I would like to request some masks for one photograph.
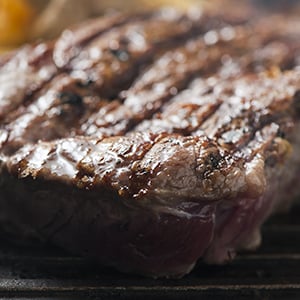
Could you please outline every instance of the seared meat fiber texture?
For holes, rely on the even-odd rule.
[[[292,15],[273,15],[245,14],[245,18],[230,16],[208,12],[184,14],[169,9],[132,16],[118,14],[91,21],[66,31],[54,42],[28,46],[0,58],[0,216],[1,230],[18,238],[36,239],[53,243],[73,253],[89,257],[101,264],[112,266],[119,270],[154,277],[180,277],[190,272],[198,261],[221,264],[233,259],[237,251],[256,248],[260,243],[260,227],[271,214],[279,210],[288,208],[299,191],[298,182],[300,170],[300,19]]]

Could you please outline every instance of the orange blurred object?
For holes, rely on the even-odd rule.
[[[23,43],[34,41],[38,39],[51,39],[57,37],[64,29],[73,24],[78,23],[88,18],[102,15],[105,11],[109,10],[132,11],[154,9],[163,6],[170,5],[180,9],[186,9],[193,5],[201,5],[210,1],[200,0],[107,0],[0,0],[0,53],[17,47]]]
[[[0,0],[0,46],[15,46],[20,44],[24,42],[28,37],[30,30],[30,26],[34,19],[35,11],[33,7],[29,4],[27,0]]]

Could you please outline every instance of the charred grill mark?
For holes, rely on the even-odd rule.
[[[83,105],[83,101],[82,96],[76,93],[67,91],[65,91],[58,94],[58,98],[59,98],[62,104],[67,104],[75,106],[81,106]]]
[[[150,133],[148,137],[148,144],[146,144],[143,150],[137,158],[136,157],[135,163],[130,166],[130,172],[128,188],[120,188],[119,195],[123,196],[130,199],[130,197],[137,199],[142,198],[151,188],[151,181],[156,175],[159,171],[160,167],[155,161],[151,159],[147,159],[147,162],[144,167],[140,167],[141,163],[145,161],[147,153],[149,153],[154,146],[158,144],[164,139],[167,138],[165,134],[156,135]]]
[[[130,58],[130,54],[127,49],[110,49],[110,50],[112,54],[113,55],[119,60],[122,62],[127,62]]]
[[[85,156],[80,161],[77,166],[76,185],[81,189],[93,189],[98,184],[105,184],[113,189],[116,189],[119,195],[125,195],[127,186],[129,190],[133,188],[131,185],[129,186],[134,171],[134,167],[151,147],[155,141],[155,136],[142,136],[137,135],[132,137],[129,139],[120,137],[115,139],[97,139],[97,142],[91,143],[87,146],[85,146],[88,150]],[[120,141],[120,147],[114,147],[114,141]],[[113,179],[119,175],[123,178],[118,182]],[[102,159],[104,152],[109,156],[104,160]],[[95,162],[97,165],[97,171],[94,170]],[[130,160],[136,162],[131,166]]]
[[[225,41],[221,39],[216,45],[207,46],[204,40],[200,38],[188,41],[184,47],[180,47],[175,50],[163,54],[133,85],[125,94],[125,98],[123,104],[118,104],[114,111],[110,112],[108,122],[103,121],[105,117],[102,113],[107,114],[101,111],[90,118],[89,122],[83,125],[82,129],[86,134],[91,135],[101,132],[105,132],[116,135],[121,134],[125,134],[134,130],[139,123],[146,119],[151,119],[156,112],[160,111],[162,106],[170,101],[175,94],[186,88],[191,80],[196,76],[200,74],[206,75],[211,73],[218,68],[221,58],[224,54],[225,48],[232,52],[237,49],[239,49],[244,41],[245,32],[242,32],[242,40],[240,36],[236,40]],[[212,105],[208,110],[213,111],[219,104]],[[209,117],[210,113],[203,112],[204,118]],[[122,110],[126,113],[126,117],[120,113]]]
[[[93,84],[89,87],[104,97],[109,98],[117,97],[119,92],[129,87],[144,65],[150,64],[157,55],[157,52],[161,52],[165,51],[181,41],[185,40],[189,37],[201,32],[201,24],[192,23],[188,23],[184,15],[177,19],[178,23],[176,29],[168,19],[153,15],[147,20],[133,21],[118,30],[120,31],[112,30],[105,35],[93,41],[84,48],[79,56],[74,58],[70,64],[70,70],[75,76],[92,78]]]
[[[65,128],[67,123],[70,130],[76,131],[78,127],[93,111],[98,106],[92,103],[91,98],[102,103],[106,102],[97,97],[100,88],[106,96],[110,96],[117,95],[122,88],[122,80],[128,84],[135,78],[142,60],[154,57],[158,46],[170,47],[179,38],[185,39],[185,35],[195,34],[192,24],[186,25],[187,18],[181,16],[178,20],[178,26],[176,30],[168,31],[173,26],[173,22],[153,16],[147,20],[133,21],[117,32],[113,29],[97,39],[93,39],[87,46],[94,45],[98,47],[97,50],[104,53],[104,58],[96,59],[88,69],[93,70],[98,68],[93,64],[104,63],[105,69],[99,80],[82,67],[78,69],[74,66],[81,61],[80,56],[73,58],[71,62],[73,66],[73,72],[66,87],[62,87],[62,93],[65,93],[63,100],[59,102],[54,99],[52,104],[39,107],[38,114],[35,119],[31,110],[35,110],[36,103],[43,97],[42,91],[38,97],[32,97],[32,103],[20,111],[20,120],[18,115],[14,115],[15,121],[11,122],[9,131],[17,131],[12,127],[18,127],[17,123],[28,113],[32,115],[26,123],[22,122],[23,126],[22,132],[28,132],[33,125],[40,126],[46,121],[54,126],[48,126],[47,135],[40,136],[36,129],[29,141],[34,142],[41,138],[45,140],[62,137],[71,132]],[[129,36],[126,38],[126,30],[134,30],[135,26],[139,26],[144,33],[139,37],[144,39],[145,47],[141,50],[133,50],[133,42],[128,40]],[[74,95],[66,101],[66,93],[74,93],[77,88],[80,90],[75,94],[80,96],[79,98]],[[120,62],[120,68],[116,72],[112,69],[114,65],[114,59]],[[76,77],[75,71],[84,71],[84,78]],[[83,112],[75,108],[75,102],[85,108]],[[152,31],[154,27],[159,28],[159,32]],[[57,77],[62,76],[69,77],[65,73],[62,75],[57,75]],[[61,121],[56,118],[61,115]],[[57,126],[62,128],[57,132]],[[109,37],[116,37],[110,41]],[[112,45],[106,43],[113,41]],[[41,135],[45,132],[41,130]],[[100,107],[104,106],[100,103]],[[53,122],[57,122],[55,126]]]
[[[130,197],[142,197],[152,189],[152,184],[156,174],[164,167],[168,160],[164,157],[165,162],[158,160],[152,160],[151,155],[146,158],[146,154],[153,150],[156,156],[161,152],[167,154],[172,158],[172,152],[177,147],[180,149],[187,149],[196,143],[200,143],[197,147],[200,149],[195,154],[197,158],[195,170],[197,177],[201,176],[208,186],[206,188],[209,196],[210,183],[214,176],[223,176],[239,163],[242,157],[244,162],[250,162],[257,153],[265,153],[278,135],[280,126],[274,123],[266,126],[262,123],[262,127],[256,130],[252,139],[246,141],[242,148],[236,147],[233,152],[226,152],[225,148],[219,145],[215,139],[211,140],[206,137],[185,137],[167,134],[156,136],[151,134],[133,133],[126,137],[119,137],[97,140],[89,140],[82,138],[82,149],[88,150],[76,167],[77,173],[75,182],[79,188],[93,189],[96,186],[105,186],[117,191],[119,195],[125,198]],[[284,86],[294,86],[294,92],[290,91],[284,99],[276,98],[276,100],[279,104],[283,101],[288,102],[285,107],[291,107],[293,99],[298,89],[300,77],[298,73],[288,73],[275,78],[264,78],[267,83],[271,81],[274,91],[277,87],[276,95],[280,90],[279,82]],[[57,158],[53,158],[52,163],[47,165],[48,170],[55,173],[54,167],[57,163],[58,155]],[[253,89],[257,88],[255,82],[262,84],[262,78],[258,77],[258,81],[252,81]],[[54,151],[65,140],[61,140],[52,145]],[[271,165],[275,158],[270,154],[268,163]],[[79,144],[79,139],[74,139],[75,147]],[[279,155],[276,159],[282,159],[281,155],[285,155],[284,153]],[[273,109],[276,104],[271,101]],[[233,86],[239,82],[233,82]],[[271,87],[267,84],[267,88]],[[70,161],[67,155],[67,160]]]
[[[215,80],[214,88],[208,86],[210,85],[205,82],[206,88],[202,87],[199,95],[191,95],[191,97],[198,97],[199,99],[197,104],[201,103],[201,99],[204,95],[212,93],[220,87],[226,93],[226,88],[222,87],[224,82],[235,79],[246,73],[251,73],[261,66],[267,67],[275,63],[284,68],[289,64],[291,56],[289,50],[284,51],[276,44],[273,45],[273,41],[277,38],[285,39],[286,37],[279,36],[278,32],[272,29],[263,36],[257,36],[255,41],[251,38],[255,31],[259,31],[259,27],[253,29],[249,28],[239,28],[230,28],[230,32],[238,31],[238,38],[231,41],[229,48],[223,47],[223,58],[222,65],[217,72]],[[180,94],[176,97],[165,103],[159,110],[161,112],[153,116],[151,120],[142,122],[135,130],[152,130],[172,132],[188,135],[198,128],[192,125],[195,120],[193,116],[197,114],[197,108],[191,109],[189,114],[180,117],[176,112],[182,112],[183,108],[179,103],[185,103],[184,94],[187,91],[183,91],[182,96]],[[213,115],[218,113],[218,108],[222,109],[221,104],[222,100],[217,98],[209,103],[203,103],[198,109],[201,112],[207,109],[208,113],[202,115],[200,112],[197,124],[198,127],[207,120],[214,116]],[[242,128],[225,132],[223,138],[229,143],[239,140],[239,136],[245,136],[247,133],[247,128]],[[291,48],[293,44],[290,40],[290,43],[283,46],[287,48]],[[172,112],[176,119],[177,125],[172,120]],[[196,84],[194,88],[197,92],[199,88]],[[219,91],[220,98],[225,98]],[[186,107],[190,103],[186,101]],[[173,103],[178,102],[177,107]],[[224,105],[227,106],[226,99]],[[191,106],[196,105],[192,102]],[[225,30],[229,31],[227,26]],[[280,51],[277,51],[278,47]]]
[[[162,134],[158,135],[137,133],[130,136],[101,139],[91,139],[81,138],[60,140],[50,143],[44,142],[19,152],[13,159],[14,163],[10,163],[9,168],[10,172],[22,177],[30,179],[32,177],[44,178],[45,176],[55,182],[64,181],[66,176],[70,177],[74,185],[83,190],[93,190],[103,186],[114,191],[125,199],[136,198],[142,198],[151,191],[156,177],[161,171],[165,172],[165,166],[168,162],[167,158],[159,162],[154,158],[162,152],[174,160],[179,154],[189,161],[189,156],[193,156],[193,149],[198,147],[203,155],[197,158],[196,166],[194,171],[205,180],[209,180],[215,170],[225,168],[230,169],[231,165],[226,165],[223,157],[216,144],[204,138]],[[44,155],[39,162],[39,166],[35,168],[37,156],[44,150]],[[71,174],[69,168],[72,168]]]
[[[191,105],[186,108],[182,107],[178,102],[178,105],[172,105],[172,111],[169,112],[167,108],[163,113],[158,113],[155,117],[149,120],[144,120],[133,130],[138,131],[145,131],[160,132],[177,133],[185,136],[189,136],[193,132],[199,128],[199,126],[213,115],[221,104],[221,102],[218,103],[205,103],[193,106]],[[175,112],[179,112],[180,110],[180,115]]]
[[[84,48],[90,43],[94,40],[98,38],[102,35],[108,32],[125,26],[135,20],[146,20],[154,16],[152,13],[142,13],[141,15],[135,16],[115,14],[115,15],[100,19],[88,22],[82,26],[67,31],[63,33],[56,43],[54,55],[54,60],[58,67],[63,68],[68,68],[70,63],[80,52]]]
[[[231,117],[228,121],[226,120],[224,110],[218,112],[221,121],[225,122],[224,124],[220,123],[219,127],[215,127],[211,137],[232,153],[241,153],[245,151],[244,149],[251,149],[249,153],[245,152],[244,155],[248,155],[247,159],[251,159],[258,150],[266,147],[270,144],[270,140],[266,134],[268,127],[271,127],[269,135],[273,140],[276,137],[284,137],[293,127],[293,122],[289,115],[294,104],[298,96],[299,74],[295,73],[292,77],[290,74],[282,75],[277,74],[278,78],[259,77],[253,78],[246,84],[251,87],[252,91],[261,91],[253,97],[250,91],[247,92],[248,98],[246,101],[235,105],[239,108],[235,117]],[[169,123],[166,118],[170,117],[170,105],[165,108],[166,115],[162,114],[159,119],[152,119],[148,125],[146,120],[146,127],[141,126],[138,130],[144,131],[149,129],[154,131],[155,121],[160,121],[157,125],[159,129],[157,132],[166,131],[170,133],[177,132],[184,135],[184,130],[177,131],[176,125]],[[239,79],[232,81],[230,85],[233,95],[228,94],[228,97],[233,97],[236,89],[239,87]],[[179,111],[182,113],[183,107],[180,107],[181,102],[176,103],[173,109],[178,112],[174,114],[178,120]],[[191,134],[195,135],[209,133],[204,130],[197,132],[189,131],[187,135]],[[259,99],[261,102],[261,107],[257,107],[251,103]],[[211,160],[213,168],[217,167],[217,163],[212,156]],[[268,96],[270,89],[276,98],[269,99]],[[270,126],[274,122],[281,126]],[[245,108],[245,104],[251,104],[250,107]],[[224,104],[228,105],[228,100],[224,100]],[[263,134],[264,138],[258,138]],[[252,142],[257,139],[257,142]]]
[[[242,147],[246,144],[253,138],[256,132],[265,126],[274,122],[280,124],[281,120],[284,119],[292,104],[292,100],[299,84],[299,79],[296,74],[294,78],[289,76],[290,75],[284,76],[279,75],[278,78],[272,79],[270,84],[270,78],[257,78],[254,80],[246,81],[251,88],[246,90],[247,96],[246,102],[243,96],[234,95],[235,99],[234,101],[240,101],[238,105],[239,108],[229,121],[223,120],[224,123],[219,124],[218,129],[214,135],[213,133],[213,138],[219,141],[219,143],[235,148]],[[239,82],[236,86],[236,91],[238,91],[240,87]],[[246,106],[248,105],[247,109],[241,109]],[[269,93],[270,89],[272,90],[272,94]],[[285,91],[289,89],[289,93]]]
[[[212,138],[219,138],[219,141],[228,146],[236,147],[239,142],[241,147],[248,140],[252,138],[255,133],[255,128],[259,128],[285,116],[286,112],[280,113],[274,115],[272,107],[263,107],[259,110],[254,106],[248,107],[252,101],[246,97],[245,99],[237,95],[235,103],[231,103],[230,99],[225,100],[223,103],[211,118],[200,127],[204,131]],[[256,60],[257,52],[246,54],[245,60],[243,56],[238,58],[239,60],[248,62],[247,64],[250,68],[250,73],[252,73],[253,64]],[[285,64],[289,57],[289,53],[282,53],[282,58],[277,57],[279,66],[285,67]],[[253,102],[260,101],[260,98],[264,99],[268,99],[268,91],[269,87],[265,86],[265,95],[257,95]],[[229,83],[227,83],[228,87],[223,88],[224,92],[235,97],[233,89]],[[248,94],[252,93],[256,90],[260,91],[262,88],[261,82],[257,82],[257,88],[250,89]],[[270,73],[270,77],[278,75],[280,71],[276,70]],[[282,110],[286,110],[286,102],[282,98]],[[254,85],[253,84],[250,79],[248,86]],[[280,90],[281,95],[284,94],[284,90]],[[268,65],[267,61],[265,64],[261,61],[262,65]],[[270,89],[276,90],[276,85]],[[264,47],[269,48],[268,43]],[[271,35],[270,39],[275,37]],[[216,85],[216,89],[218,89],[218,85]],[[267,112],[272,112],[271,115]]]
[[[15,111],[30,104],[33,100],[35,95],[54,78],[58,72],[51,59],[53,48],[52,44],[45,45],[41,44],[34,47],[28,46],[16,53],[0,70],[0,81],[2,85],[0,99],[0,123],[6,123],[10,118],[10,114],[14,115]],[[17,86],[12,87],[16,80],[18,82]]]
[[[62,137],[69,133],[70,133],[70,120],[78,121],[73,119],[84,111],[80,108],[83,106],[74,105],[74,103],[83,98],[84,94],[81,95],[82,91],[77,91],[74,88],[74,81],[66,75],[57,75],[36,97],[35,101],[28,105],[26,108],[16,112],[14,118],[3,129],[7,131],[9,136],[6,142],[3,146],[6,153],[12,153],[22,145],[28,142],[36,142],[41,139],[50,140],[58,137]],[[61,115],[68,116],[59,122],[58,123],[56,117]],[[65,103],[61,103],[63,99]],[[62,95],[65,97],[60,98]],[[67,99],[67,95],[70,97]],[[70,102],[67,104],[67,100]],[[73,102],[73,105],[69,105]]]
[[[179,47],[172,51],[166,50],[177,43],[177,38],[182,42],[190,35],[195,36],[203,24],[198,26],[196,31],[191,24],[186,27],[186,17],[180,17],[178,23],[182,22],[182,28],[170,35],[167,30],[173,21],[169,23],[164,21],[165,27],[161,35],[157,36],[152,35],[151,26],[161,24],[152,16],[146,21],[137,20],[118,26],[120,32],[115,33],[114,28],[88,41],[83,47],[84,51],[93,44],[105,52],[109,63],[116,60],[122,65],[140,65],[139,57],[151,57],[149,62],[158,56],[158,46],[163,45],[163,53],[159,59],[146,70],[124,95],[124,99],[120,99],[112,102],[108,98],[104,99],[95,97],[96,91],[94,86],[98,84],[91,74],[85,74],[84,78],[76,78],[73,72],[69,79],[71,83],[67,84],[49,107],[39,110],[39,115],[34,118],[33,113],[35,104],[39,97],[30,104],[19,111],[19,115],[32,114],[33,118],[25,126],[21,134],[26,133],[22,142],[36,142],[45,131],[34,130],[34,134],[27,140],[30,129],[46,122],[51,125],[47,130],[49,134],[42,139],[51,139],[63,137],[71,134],[107,136],[122,134],[128,134],[141,128],[146,124],[147,130],[151,129],[153,122],[158,122],[159,126],[166,126],[166,131],[178,133],[184,135],[197,134],[205,131],[209,136],[217,139],[228,148],[237,146],[242,147],[254,134],[254,123],[258,122],[262,126],[281,118],[281,114],[270,119],[265,112],[258,120],[256,112],[250,115],[249,110],[240,105],[240,110],[227,121],[221,116],[231,111],[234,105],[227,101],[232,89],[229,80],[235,76],[223,74],[225,67],[218,68],[224,60],[224,54],[233,63],[237,60],[240,65],[239,76],[253,70],[257,54],[249,54],[256,47],[268,46],[265,41],[272,42],[276,35],[272,30],[261,37],[256,38],[254,45],[251,37],[253,33],[251,26],[224,27],[217,30],[211,30],[200,39],[194,38],[183,47]],[[219,69],[220,79],[216,86],[209,88],[197,97],[210,96],[215,99],[206,103],[184,103],[184,99],[175,100],[174,95],[186,89],[190,81],[196,76],[207,77]],[[137,73],[131,75],[126,66],[121,72],[115,74],[109,70],[107,80],[100,83],[115,94],[122,90],[122,84],[118,81],[124,74],[129,77],[130,84],[134,79]],[[132,48],[132,43],[124,31],[139,26],[138,34],[145,39],[150,48],[143,51],[136,56]],[[13,132],[12,139],[19,137],[14,134],[16,124],[24,119],[19,119],[14,115],[15,123],[3,129]],[[80,55],[72,58],[67,67],[76,72],[76,62],[80,62]],[[113,37],[117,39],[111,44],[103,43],[104,37]],[[172,117],[172,112],[179,122],[185,121],[188,125],[182,125],[168,119]],[[219,84],[224,96],[213,95]],[[102,59],[94,61],[88,69],[93,69]],[[284,51],[279,61],[286,61]],[[210,36],[216,36],[216,41],[212,43]],[[223,87],[222,81],[227,81],[228,87]],[[184,112],[183,116],[176,116],[177,112]],[[114,81],[119,85],[114,89]],[[214,122],[217,126],[210,128]],[[141,35],[141,27],[145,33]]]
[[[92,95],[96,93],[93,91],[93,87],[95,84],[95,80],[91,78],[93,76],[88,76],[85,78],[74,79],[74,82],[79,88],[84,90],[86,88],[88,93]],[[75,118],[78,114],[78,110],[71,109],[63,107],[60,110],[59,115],[65,118],[67,114],[72,122],[73,122],[72,126],[74,129],[82,122],[79,120],[76,122]],[[118,93],[118,89],[121,89],[121,85],[116,88],[112,87],[113,83],[112,80],[119,84],[121,79],[115,74],[111,73],[111,75],[109,70],[107,80],[111,81],[108,86],[109,90],[116,94]],[[116,59],[121,60],[125,63],[125,54],[129,59],[129,52],[123,52],[126,50],[122,49],[121,53],[119,48],[113,49],[112,50],[110,46],[107,50],[114,53],[113,56],[120,56]],[[165,37],[167,41],[171,41],[176,35],[178,38],[178,34],[175,32],[172,38],[167,32],[160,36],[161,42]],[[81,102],[81,103],[85,102],[83,99],[84,96],[80,96],[81,100],[77,97],[73,97],[68,100],[70,104],[74,102]],[[124,76],[128,79],[127,77],[130,77],[129,74],[125,74],[127,69],[123,69],[120,76]],[[122,47],[127,43],[124,41],[124,37],[120,34],[120,42],[122,42]],[[188,27],[187,29],[182,29],[185,33],[191,31]],[[89,111],[88,104],[86,104],[85,107],[86,110]],[[85,112],[84,119],[85,119],[89,116]],[[90,104],[93,110],[95,108],[93,104]],[[111,64],[111,58],[108,59],[109,64]],[[105,82],[102,84],[105,86],[109,83]],[[49,114],[44,116],[49,119]],[[138,60],[134,63],[139,64]],[[105,101],[100,105],[102,107]],[[72,111],[74,115],[72,118]],[[68,91],[63,93],[69,93]],[[54,106],[50,107],[54,109]],[[145,53],[147,54],[148,49]],[[135,60],[137,58],[132,58]],[[132,64],[132,59],[131,62]],[[72,77],[71,80],[72,82]],[[62,103],[65,104],[67,103]],[[50,108],[45,108],[48,109]],[[71,122],[66,122],[69,123]]]
[[[237,159],[241,158],[246,162],[251,161],[257,153],[261,153],[266,160],[266,164],[273,166],[279,161],[284,161],[290,151],[290,147],[285,139],[293,131],[295,119],[293,112],[293,99],[300,84],[300,77],[298,72],[279,76],[273,80],[273,87],[267,86],[266,88],[271,89],[278,96],[269,104],[260,109],[253,107],[248,108],[248,114],[239,115],[237,119],[232,118],[231,123],[226,124],[225,129],[234,128],[235,124],[239,119],[243,119],[243,127],[232,129],[233,135],[227,142],[218,136],[224,137],[224,128],[220,128],[216,136],[211,137],[215,140],[223,147],[227,149],[231,155]],[[280,94],[281,86],[290,91],[284,95]],[[272,150],[275,144],[281,144],[281,150]],[[241,131],[236,140],[234,140],[236,132]],[[256,81],[260,87],[262,78]],[[256,87],[255,82],[251,82],[254,90]],[[269,79],[264,79],[268,81]]]
[[[90,78],[86,78],[86,80],[82,81],[84,80],[80,80],[76,81],[76,83],[77,87],[82,88],[88,88],[95,82]]]
[[[65,124],[71,124],[77,121],[77,119],[81,117],[84,113],[84,106],[65,104],[64,104],[60,106],[60,107],[57,111],[56,117],[57,121],[59,121],[59,117]],[[72,135],[72,130],[70,132]],[[65,126],[61,127],[64,128],[64,127]],[[63,134],[62,138],[64,136]]]
[[[222,158],[219,153],[215,154],[216,153],[210,153],[208,158],[208,162],[211,166],[214,170],[215,169],[219,166],[220,162],[222,159]]]
[[[268,149],[272,144],[272,143],[278,135],[279,126],[273,123],[270,124],[255,130],[249,139],[244,143],[242,147],[238,148],[231,152],[232,156],[239,160],[242,159],[243,163],[250,162],[255,156],[258,153],[265,156],[265,159],[267,159],[269,155],[266,155]]]

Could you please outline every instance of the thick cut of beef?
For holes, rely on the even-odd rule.
[[[285,16],[252,17],[250,21],[208,13],[187,15],[168,10],[134,16],[116,15],[89,22],[66,32],[54,43],[28,46],[2,59],[0,67],[0,220],[2,230],[15,236],[49,241],[73,253],[87,256],[102,264],[112,266],[124,272],[132,272],[154,277],[179,277],[190,272],[200,259],[208,263],[223,263],[234,258],[237,251],[256,248],[260,242],[260,226],[275,211],[287,208],[299,191],[297,183],[300,170],[300,108],[300,73],[298,65],[300,56],[299,21],[293,15]]]

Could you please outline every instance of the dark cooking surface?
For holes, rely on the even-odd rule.
[[[205,266],[180,280],[154,280],[133,276],[120,274],[109,269],[100,268],[81,258],[69,256],[57,249],[45,249],[30,247],[15,247],[2,238],[0,250],[0,299],[16,298],[23,299],[160,299],[163,295],[164,299],[197,299],[201,296],[207,299],[229,299],[233,297],[237,299],[300,299],[300,243],[298,239],[300,232],[300,205],[292,209],[289,215],[278,216],[269,221],[264,227],[263,234],[263,245],[257,252],[241,255],[231,264],[227,266]]]

